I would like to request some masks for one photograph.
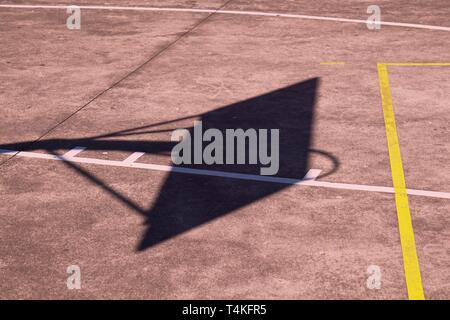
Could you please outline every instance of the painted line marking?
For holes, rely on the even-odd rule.
[[[135,163],[126,163],[122,161],[107,160],[81,157],[66,157],[49,154],[32,152],[22,152],[0,149],[0,155],[16,155],[19,157],[42,159],[60,161],[107,166],[132,168],[168,172],[173,172],[189,174],[229,178],[266,182],[305,186],[318,187],[334,189],[373,192],[394,194],[395,190],[391,187],[368,185],[340,183],[320,181],[304,179],[297,179],[236,173],[201,169],[195,169],[152,164],[133,162]],[[450,192],[440,192],[424,190],[411,189],[407,189],[407,193],[411,195],[445,199],[450,199]]]
[[[201,13],[232,14],[237,15],[263,16],[270,17],[293,18],[298,19],[328,21],[363,24],[367,24],[367,20],[341,18],[309,15],[288,14],[268,12],[248,11],[221,10],[211,9],[170,8],[156,7],[117,6],[106,6],[84,5],[78,5],[79,9],[98,10],[117,10],[140,11],[180,12]],[[389,26],[435,30],[450,32],[450,27],[446,27],[420,24],[381,21],[375,23],[382,25]],[[6,8],[39,9],[65,9],[69,7],[68,5],[25,5],[3,4],[0,7]]]
[[[62,156],[65,158],[69,158],[74,157],[78,154],[80,153],[86,149],[85,147],[80,147],[78,146],[74,148],[67,152]]]
[[[396,201],[398,220],[404,263],[405,274],[407,285],[409,299],[416,300],[425,300],[420,272],[420,267],[417,255],[415,243],[414,234],[408,199],[408,194],[411,194],[406,187],[397,131],[389,81],[388,66],[397,67],[450,67],[450,62],[414,62],[412,63],[378,63],[378,69],[381,95],[386,128],[391,165],[392,176],[396,197]]]
[[[425,300],[419,263],[417,254],[413,228],[408,199],[399,143],[396,125],[395,116],[390,89],[387,65],[380,63],[377,67],[378,69],[379,81],[382,104],[388,147],[392,177],[394,187],[399,229],[403,257],[404,267],[408,296],[410,300]]]
[[[15,155],[19,153],[18,151],[14,151],[2,149],[0,149],[0,154],[5,155]]]
[[[434,63],[436,62],[416,62],[414,63],[380,63],[380,64],[388,66],[393,66],[412,67],[445,67],[450,66],[450,62]]]
[[[142,156],[146,154],[142,152],[135,152],[132,154],[127,158],[123,161],[123,162],[127,164],[131,164],[135,162],[137,160]]]
[[[319,176],[322,171],[323,170],[317,169],[310,169],[307,173],[304,178],[304,180],[316,180],[318,176]]]
[[[320,65],[345,65],[345,62],[337,61],[335,62],[320,62]]]

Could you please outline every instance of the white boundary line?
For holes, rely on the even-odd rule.
[[[246,174],[209,170],[186,168],[126,161],[128,158],[123,161],[106,160],[91,158],[68,156],[64,155],[60,156],[42,153],[30,152],[22,152],[0,149],[0,155],[15,155],[18,157],[32,158],[79,163],[118,167],[135,168],[149,170],[168,172],[173,172],[206,176],[210,176],[245,180],[295,185],[318,187],[336,189],[374,192],[395,194],[395,191],[393,187],[376,186],[370,185],[352,184],[316,181],[314,177],[318,169],[313,169],[308,172],[304,179],[297,179],[277,177]],[[407,189],[407,194],[412,195],[445,199],[450,199],[450,193],[412,189]],[[83,147],[78,147],[72,150],[78,150]]]
[[[133,163],[137,160],[142,156],[146,154],[142,152],[136,152],[132,153],[129,157],[122,161],[129,164]]]
[[[248,11],[223,10],[209,9],[174,8],[162,7],[147,7],[125,6],[105,6],[83,5],[78,5],[79,9],[98,10],[116,10],[139,11],[179,12],[200,13],[208,13],[225,14],[257,16],[276,17],[312,20],[330,21],[363,24],[367,24],[367,20],[341,18],[309,15],[288,14],[268,12]],[[377,24],[389,26],[435,30],[450,32],[450,27],[446,27],[420,24],[381,21],[379,22],[370,22],[373,24]],[[39,9],[65,9],[71,6],[67,5],[25,5],[3,4],[0,7],[5,8]]]
[[[314,180],[319,176],[322,171],[323,170],[317,169],[310,169],[305,176],[303,180]]]
[[[71,150],[64,154],[64,158],[70,158],[74,157],[78,154],[85,150],[87,148],[83,147],[76,147],[72,149]]]

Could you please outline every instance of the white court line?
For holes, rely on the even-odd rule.
[[[89,164],[118,167],[136,168],[150,170],[168,172],[174,172],[188,174],[229,178],[254,181],[278,183],[283,184],[317,187],[336,189],[373,192],[386,193],[395,194],[394,188],[390,187],[367,185],[339,183],[319,181],[308,179],[297,179],[236,173],[220,171],[186,168],[134,162],[130,163],[125,161],[105,160],[92,158],[78,157],[69,157],[33,152],[19,152],[11,150],[0,149],[0,155],[15,155],[19,157],[33,158]],[[414,195],[435,198],[450,199],[450,193],[446,192],[441,192],[412,189],[407,189],[408,195]],[[312,174],[317,173],[317,171],[313,171]]]
[[[132,154],[127,158],[123,161],[124,163],[131,164],[133,163],[142,156],[146,154],[142,152],[135,152]]]
[[[305,176],[303,180],[314,180],[319,176],[322,171],[323,170],[315,169],[310,169]]]
[[[85,147],[76,147],[72,149],[63,155],[64,159],[65,158],[75,157],[78,154],[86,149]]]
[[[225,14],[257,16],[276,17],[312,20],[330,21],[363,24],[367,24],[367,20],[354,19],[330,17],[309,15],[291,14],[276,13],[270,12],[246,11],[225,10],[207,9],[173,8],[146,7],[126,6],[106,6],[84,5],[78,5],[79,9],[98,10],[117,10],[140,11],[154,11],[179,12],[202,13],[210,13]],[[387,26],[391,26],[411,28],[435,30],[446,31],[450,31],[450,27],[446,27],[420,24],[381,21],[379,22],[370,22],[373,24],[378,24]],[[0,7],[7,8],[41,9],[65,9],[69,7],[69,5],[25,5],[3,4]]]

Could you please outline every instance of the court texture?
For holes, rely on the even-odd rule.
[[[64,0],[0,1],[0,299],[29,299],[416,299],[450,299],[450,143],[450,2],[443,0],[414,2],[401,0],[396,1],[144,0],[82,0],[75,3]],[[182,127],[191,130],[196,120],[208,128],[280,129],[280,166],[277,175],[262,176],[252,165],[174,165],[171,160],[171,132]],[[68,5],[78,5],[81,13],[80,29],[67,29]],[[371,4],[381,8],[380,29],[370,30],[366,24]],[[81,289],[67,287],[70,266],[79,266]]]

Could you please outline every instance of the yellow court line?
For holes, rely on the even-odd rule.
[[[335,62],[320,62],[321,65],[344,65],[345,63],[346,62],[337,61]]]
[[[394,186],[398,220],[404,267],[408,296],[410,300],[424,300],[424,295],[418,258],[417,254],[411,217],[401,156],[396,125],[395,117],[389,83],[387,64],[378,63],[378,69],[379,81],[388,146],[393,184]]]
[[[438,67],[450,66],[450,62],[448,63],[435,63],[430,62],[426,63],[380,63],[380,64],[388,66],[440,66]]]

